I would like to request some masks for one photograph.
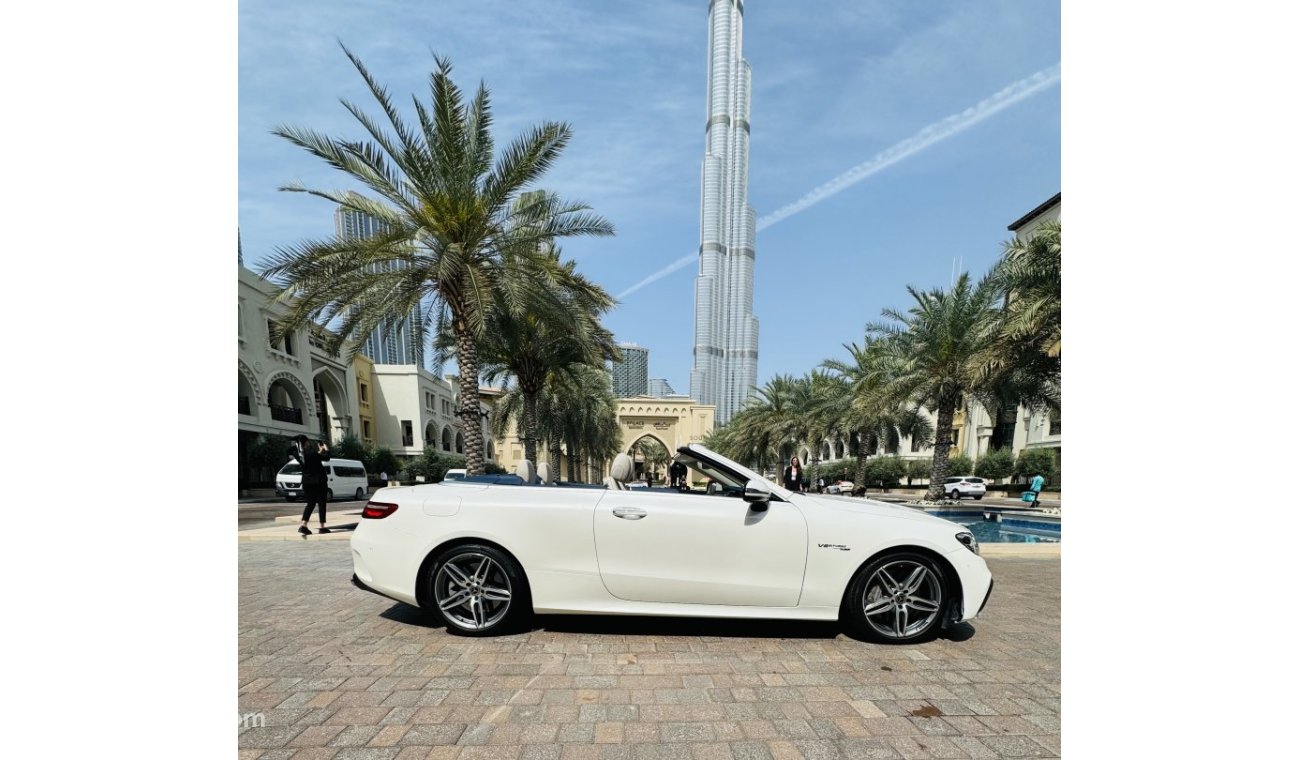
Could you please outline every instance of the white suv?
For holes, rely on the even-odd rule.
[[[977,500],[982,499],[986,492],[985,482],[982,478],[973,476],[954,476],[945,479],[943,489],[945,496],[954,500],[958,500],[964,496],[970,496]]]

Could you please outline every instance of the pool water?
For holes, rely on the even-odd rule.
[[[983,519],[983,511],[976,511],[949,509],[931,509],[926,511],[930,514],[966,526],[975,536],[980,543],[1060,543],[1061,539],[1059,523],[1020,518],[1005,518],[1017,522],[1013,525]],[[1035,522],[1039,527],[1025,524]]]
[[[1019,527],[1006,526],[1000,523],[982,520],[982,515],[980,519],[974,520],[967,518],[955,520],[968,527],[980,543],[1061,543],[1059,532],[1038,531]]]

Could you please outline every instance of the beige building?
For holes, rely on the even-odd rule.
[[[617,415],[621,436],[620,451],[629,452],[636,443],[644,438],[652,438],[661,444],[672,455],[678,447],[694,442],[699,443],[714,429],[715,406],[699,404],[685,396],[661,398],[641,396],[617,399]],[[498,463],[511,473],[524,455],[524,445],[513,425],[510,432],[496,443],[500,458]],[[589,482],[601,480],[608,475],[609,462],[603,462],[582,478]],[[567,477],[567,464],[562,464],[561,471]],[[544,453],[538,455],[545,461]]]
[[[355,429],[357,412],[352,389],[357,385],[353,364],[324,348],[321,328],[299,330],[272,343],[271,324],[285,313],[284,307],[271,302],[272,285],[241,266],[239,272],[238,345],[239,430],[290,436],[299,434],[334,441]]]
[[[377,445],[387,447],[400,457],[412,457],[422,454],[426,446],[432,446],[444,453],[464,454],[464,438],[460,421],[456,414],[458,392],[452,378],[438,378],[430,372],[415,365],[374,364],[376,439]],[[487,431],[492,407],[480,397],[480,418],[485,444],[486,461],[496,462],[496,450]]]
[[[322,340],[323,328],[301,329],[273,342],[271,336],[271,324],[287,312],[284,306],[273,302],[274,286],[240,264],[238,276],[238,425],[241,482],[245,475],[247,449],[261,433],[290,437],[301,434],[317,439],[336,441],[357,428],[358,411],[356,401],[357,380],[353,364],[336,353],[327,351]]]
[[[375,363],[367,356],[358,352],[353,359],[353,366],[356,382],[358,413],[358,435],[363,445],[370,446],[377,444],[377,428],[374,403],[375,385],[373,373]]]

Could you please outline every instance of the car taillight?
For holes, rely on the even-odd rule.
[[[375,502],[372,501],[367,503],[362,512],[362,517],[368,519],[381,519],[390,515],[398,509],[398,504],[389,503]]]

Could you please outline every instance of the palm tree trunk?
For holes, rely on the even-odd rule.
[[[538,440],[537,433],[538,424],[537,415],[537,397],[535,393],[530,393],[521,389],[522,400],[523,434],[525,453],[525,458],[535,466],[538,462],[537,453],[537,444]]]
[[[561,460],[561,446],[559,440],[553,440],[549,442],[549,460],[552,478],[552,482],[558,481],[560,472]]]
[[[484,445],[482,433],[479,396],[479,362],[476,343],[463,319],[454,319],[453,330],[456,343],[459,375],[459,408],[458,412],[461,422],[467,475],[480,475],[484,473]]]
[[[929,488],[925,498],[930,501],[936,501],[942,497],[944,481],[947,475],[951,441],[952,424],[955,414],[956,403],[949,402],[940,404],[937,410],[936,437],[932,471]]]
[[[867,428],[863,428],[859,430],[859,443],[856,458],[856,466],[854,484],[855,489],[858,487],[866,488],[866,465],[869,435]]]
[[[579,467],[579,463],[580,459],[575,445],[570,445],[568,449],[568,480],[572,482],[580,482]]]

